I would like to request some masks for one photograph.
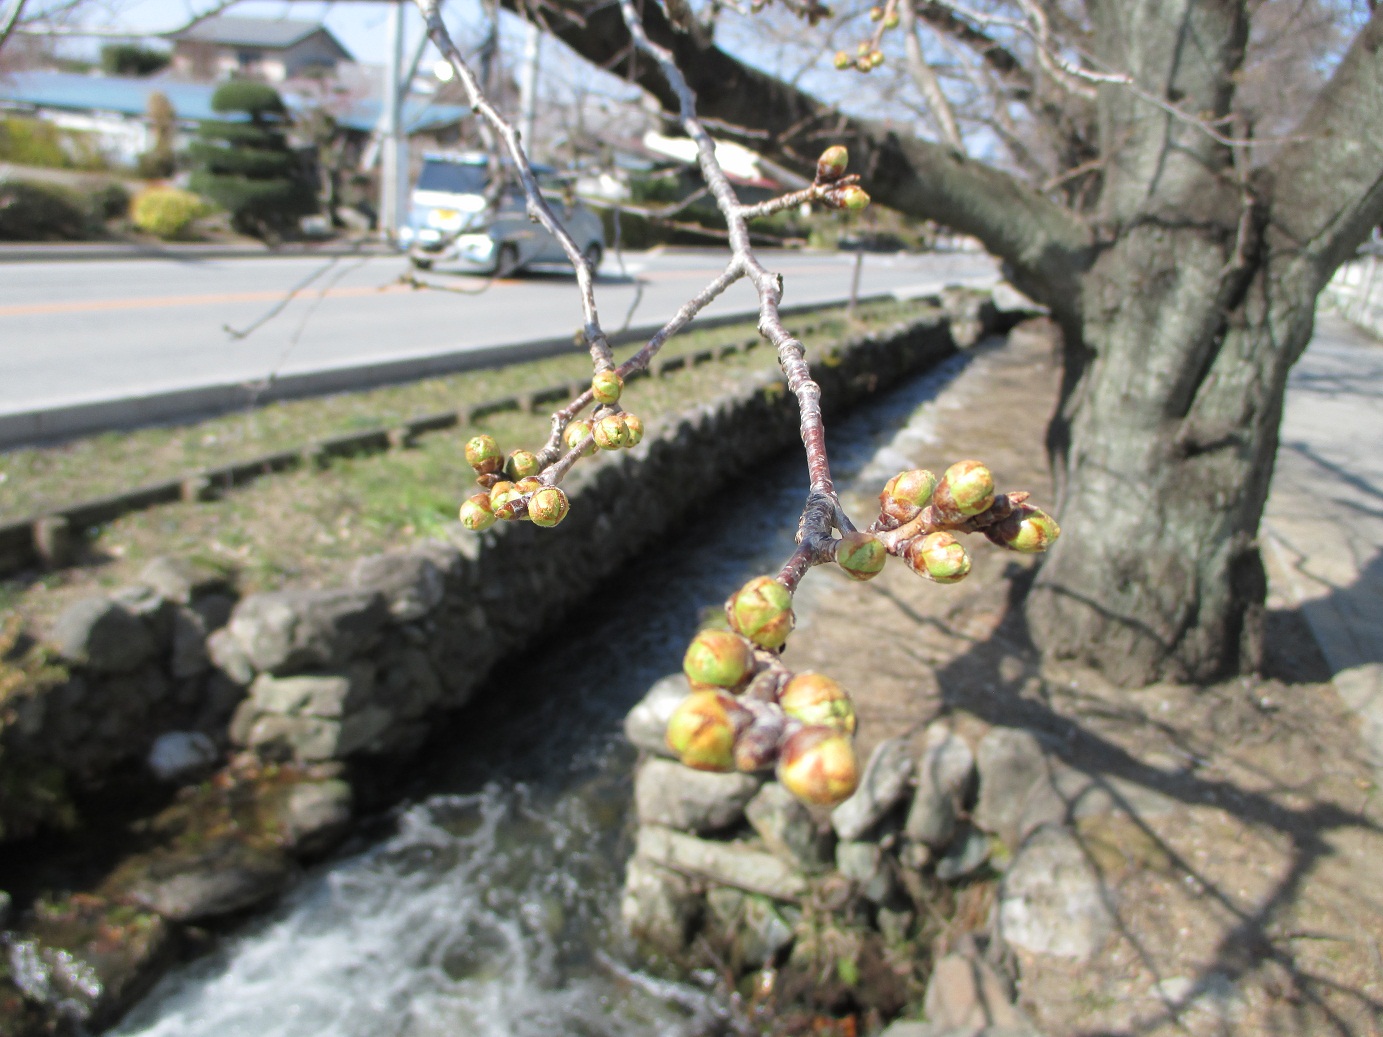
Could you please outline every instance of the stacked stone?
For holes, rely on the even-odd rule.
[[[681,674],[663,678],[625,720],[626,735],[643,753],[634,785],[639,828],[621,905],[626,929],[646,947],[674,959],[685,956],[704,927],[730,946],[735,964],[746,970],[785,960],[800,934],[796,927],[807,901],[862,905],[884,940],[894,942],[913,927],[912,905],[937,884],[1001,875],[996,912],[981,939],[993,946],[1084,960],[1101,948],[1113,925],[1107,894],[1068,826],[1077,819],[1127,806],[1138,795],[1140,810],[1159,809],[1125,784],[1071,770],[1054,759],[1038,735],[1023,729],[992,728],[973,746],[943,721],[927,727],[918,752],[907,737],[884,741],[873,750],[855,794],[824,817],[799,803],[777,783],[757,775],[697,773],[668,758],[664,737],[667,718],[688,690]],[[971,995],[928,993],[939,1014],[922,1034],[948,1035],[956,1027],[991,1026],[994,1032],[1032,1033],[1020,1014],[996,994],[1001,979],[973,948],[934,974],[932,988],[969,974]],[[977,1016],[976,997],[989,1005]]]

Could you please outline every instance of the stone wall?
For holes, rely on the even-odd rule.
[[[655,684],[625,720],[626,736],[642,751],[634,782],[638,829],[621,902],[621,920],[645,950],[686,967],[701,960],[708,946],[734,974],[771,974],[779,985],[816,979],[794,994],[823,1011],[877,1011],[885,1018],[920,1005],[928,1023],[902,1021],[889,1028],[888,1037],[972,1037],[977,1034],[1035,1037],[1035,1031],[1014,1003],[1014,951],[1085,961],[1100,950],[1115,925],[1106,890],[1069,826],[1076,819],[1109,812],[1142,795],[1137,789],[1072,770],[1033,731],[997,726],[967,739],[943,721],[933,722],[919,738],[901,736],[880,742],[865,765],[857,793],[831,811],[808,809],[767,774],[705,773],[676,763],[663,741],[668,717],[690,690],[685,677],[676,673]],[[935,917],[947,911],[977,915],[938,928]],[[958,907],[968,888],[969,908]]]
[[[567,482],[573,511],[558,529],[540,530],[527,523],[502,524],[478,536],[456,527],[454,536],[359,560],[341,586],[237,596],[224,575],[185,561],[159,558],[144,570],[137,585],[75,604],[59,617],[48,639],[71,673],[56,687],[12,699],[0,735],[3,766],[60,772],[74,787],[97,785],[115,769],[146,761],[160,779],[175,780],[213,766],[233,747],[248,748],[264,759],[309,764],[407,752],[425,737],[433,714],[462,707],[495,663],[556,623],[629,560],[723,485],[798,440],[796,408],[777,369],[749,379],[732,392],[652,428],[635,450],[600,456],[577,467]],[[967,340],[1007,322],[969,293],[948,297],[946,313],[840,346],[812,360],[828,410],[840,410],[951,354],[955,336]]]

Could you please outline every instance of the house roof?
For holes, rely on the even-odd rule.
[[[138,118],[147,112],[149,95],[159,91],[169,99],[180,121],[197,122],[228,117],[211,109],[211,99],[217,86],[165,79],[106,77],[47,71],[27,71],[0,77],[0,107],[61,110],[80,112],[107,112]],[[451,105],[432,105],[425,99],[410,96],[404,104],[404,124],[409,134],[453,124],[470,113],[467,107]],[[335,116],[339,126],[364,133],[373,130],[379,122],[381,103],[377,98],[362,98]],[[312,102],[285,92],[284,101],[291,111],[307,107]]]
[[[172,40],[269,49],[287,49],[318,32],[324,33],[346,59],[354,60],[350,54],[320,22],[292,19],[270,19],[217,15],[198,22],[169,36]]]

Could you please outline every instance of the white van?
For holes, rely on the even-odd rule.
[[[515,183],[506,185],[494,210],[487,211],[488,159],[483,153],[427,154],[411,195],[411,215],[399,235],[415,267],[429,270],[434,264],[449,263],[477,272],[506,276],[533,264],[569,262],[557,239],[527,215],[522,189]],[[549,168],[534,167],[543,196],[594,271],[603,256],[604,239],[602,221],[567,193]]]

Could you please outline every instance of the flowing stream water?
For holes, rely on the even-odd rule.
[[[361,841],[311,872],[273,912],[241,928],[209,954],[168,975],[113,1031],[117,1037],[630,1037],[712,1034],[722,1030],[728,1007],[705,988],[639,972],[619,932],[618,907],[624,864],[631,850],[633,748],[622,738],[621,719],[658,677],[676,670],[702,609],[719,602],[749,576],[775,569],[791,551],[796,517],[805,493],[805,468],[795,451],[689,513],[687,525],[635,563],[552,636],[495,672],[470,707],[418,760],[425,791],[397,808],[374,843]],[[962,355],[907,383],[835,425],[831,437],[833,471],[842,490],[865,474],[875,494],[888,475],[911,463],[897,447],[929,438],[924,405],[968,360]]]

